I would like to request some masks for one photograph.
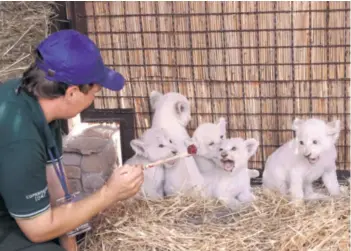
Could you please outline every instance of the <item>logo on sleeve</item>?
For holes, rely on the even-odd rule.
[[[37,192],[27,195],[26,194],[26,199],[33,199],[34,197],[35,202],[37,202],[46,197],[47,195],[48,187],[46,186],[45,188]]]

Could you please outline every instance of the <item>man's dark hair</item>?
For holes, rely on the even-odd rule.
[[[69,85],[65,83],[47,80],[45,77],[45,72],[40,69],[33,63],[23,74],[22,78],[21,89],[30,95],[36,98],[44,98],[51,99],[59,97],[64,95]],[[84,85],[80,85],[78,86],[81,92],[85,94],[92,88],[93,84],[86,84]],[[36,57],[42,60],[40,53],[36,50]]]

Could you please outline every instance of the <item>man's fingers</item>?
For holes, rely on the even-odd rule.
[[[114,173],[115,171],[117,175],[124,175],[128,173],[129,172],[130,172],[126,166],[123,166],[119,168],[114,170]]]
[[[134,183],[133,188],[132,189],[137,191],[141,189],[140,188],[143,182],[143,180],[139,180],[138,182]]]
[[[130,178],[132,179],[130,181],[133,186],[136,184],[141,182],[141,184],[144,180],[144,176],[142,175],[136,175]]]
[[[139,179],[142,179],[143,181],[144,176],[143,171],[139,169],[135,168],[131,168],[131,170],[128,170],[120,172],[120,175],[123,175],[126,182],[130,183],[134,183],[135,182]]]
[[[131,172],[133,176],[138,176],[143,175],[143,168],[142,170],[141,166],[137,166],[131,170],[133,171]]]
[[[142,175],[135,177],[131,182],[131,183],[133,187],[138,186],[143,183],[144,179],[143,175]]]
[[[139,172],[143,171],[143,165],[126,165],[122,166],[119,170],[121,171],[119,172],[123,172],[127,171],[132,172],[139,171]]]

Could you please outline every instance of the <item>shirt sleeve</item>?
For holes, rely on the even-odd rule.
[[[1,163],[0,176],[0,191],[10,214],[15,218],[28,218],[33,217],[42,213],[50,208],[50,199],[48,191],[48,187],[46,177],[46,158],[45,151],[38,141],[34,140],[22,140],[11,144],[6,148],[1,150],[1,154],[6,156]]]

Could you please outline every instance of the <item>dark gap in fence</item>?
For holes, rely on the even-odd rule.
[[[130,142],[134,137],[134,130],[137,126],[134,124],[135,118],[135,113],[133,109],[91,109],[85,110],[82,114],[82,122],[91,123],[112,123],[117,122],[120,126],[120,132],[121,148],[122,160],[119,161],[124,163],[128,159],[134,155],[134,151],[131,147]]]
[[[175,58],[175,63],[174,67],[176,72],[176,76],[177,76],[175,81],[177,84],[177,92],[179,92],[179,81],[180,75],[179,77],[178,63],[177,52],[178,48],[176,46],[176,42],[175,25],[175,16],[174,7],[174,3],[175,2],[171,1],[171,5],[172,19],[172,27],[173,41],[174,41],[173,45],[174,49],[173,47]],[[174,83],[174,80],[173,81]]]
[[[231,123],[231,116],[229,115],[230,107],[229,93],[229,89],[228,85],[225,85],[226,99],[226,120],[227,124],[226,128],[230,127]],[[224,33],[222,33],[222,37],[224,44],[224,49],[222,52],[223,62],[225,65],[224,69],[225,77],[225,81],[228,82],[228,70],[226,57],[225,53],[225,49],[227,49],[227,43],[226,38]],[[224,30],[225,25],[224,14],[224,2],[222,2],[221,5],[221,13],[223,14],[221,17],[221,26]],[[230,135],[227,135],[227,137],[230,137]],[[212,86],[212,82],[211,80],[211,84]],[[214,100],[216,99],[211,98]],[[205,18],[208,19],[208,17]],[[209,49],[208,52],[209,54]]]
[[[162,63],[161,62],[161,50],[159,49],[160,47],[160,35],[157,35],[157,49],[158,53],[159,69],[160,74],[161,82],[163,82],[163,72],[161,68]],[[158,7],[158,2],[154,2],[155,14],[157,19],[156,24],[156,29],[159,30],[160,30],[160,21],[159,16],[160,18]],[[164,85],[162,83],[162,92],[165,93]],[[150,117],[152,116],[150,110]],[[148,93],[150,93],[149,91],[148,89]],[[147,76],[144,77],[147,78]],[[144,48],[144,45],[143,46]],[[145,50],[144,51],[145,53]]]
[[[163,31],[145,31],[144,34],[174,34],[172,33],[179,34],[195,34],[214,33],[218,33],[225,32],[223,31],[213,30],[205,31],[207,30],[197,31],[173,31],[175,32],[162,30]],[[258,29],[260,30],[252,29],[245,29],[241,30],[225,30],[226,33],[227,32],[240,33],[247,32],[270,32],[273,30],[269,29]],[[113,34],[127,34],[125,33],[132,34],[138,34],[141,32],[137,31],[114,31]],[[109,34],[109,32],[103,31],[89,31],[88,34],[103,35]],[[350,27],[329,27],[329,29],[334,30],[339,30],[350,29]],[[275,31],[284,31],[291,32],[291,28],[276,28]],[[325,29],[326,28],[316,27],[311,30],[318,31],[324,31]],[[296,28],[295,31],[307,31],[310,29],[306,28]]]
[[[171,47],[149,47],[141,48],[143,47],[138,48],[138,47],[134,48],[130,48],[128,49],[133,51],[138,50],[156,50],[154,49],[161,50],[173,50],[175,49],[179,51],[184,50],[184,51],[193,50],[191,51],[198,50],[217,50],[238,49],[250,49],[254,50],[259,49],[271,49],[275,48],[282,49],[287,49],[291,48],[291,45],[263,46],[234,46],[212,47],[211,46],[205,47],[195,47],[191,48],[185,47],[176,47],[176,49],[174,44],[173,48]],[[328,46],[326,45],[295,45],[294,48],[328,48],[326,47],[333,48],[339,48],[348,47],[351,45],[349,44],[329,44]],[[105,47],[105,46],[99,49],[102,51],[108,50],[117,51],[123,51],[127,49],[125,48],[119,48]],[[255,33],[259,33],[257,30]],[[207,32],[205,36],[208,36]]]
[[[274,71],[275,89],[275,94],[276,100],[275,104],[276,110],[279,114],[280,112],[278,111],[280,111],[278,103],[278,87],[277,83],[278,75],[278,71],[277,52],[277,48],[276,48],[274,50]],[[274,13],[273,21],[274,39],[274,44],[275,48],[277,45],[277,23],[276,19],[277,19],[276,13]],[[278,142],[277,143],[278,146],[280,143],[280,138],[279,131],[276,135],[274,142]],[[278,128],[280,127],[279,118],[279,116],[276,116],[275,122]],[[273,2],[273,9],[276,10],[276,2]]]
[[[329,83],[330,75],[330,63],[329,65],[330,57],[330,51],[329,46],[328,48],[330,38],[329,33],[329,22],[330,18],[329,10],[330,8],[329,1],[327,1],[326,5],[326,32],[326,41],[327,49],[326,47],[327,53],[327,82],[327,92],[328,98],[330,94],[330,81]],[[332,119],[331,118],[330,113],[330,105],[329,98],[327,100],[327,106],[328,120]]]
[[[260,103],[259,115],[260,117],[260,128],[263,128],[263,118],[262,114],[263,114],[262,108],[263,104],[262,99],[262,87],[260,83],[259,85],[259,98],[258,96]],[[260,36],[259,32],[256,32],[257,52],[256,54],[258,63],[261,63],[260,56]],[[263,142],[263,135],[264,134],[260,133],[260,140],[261,154],[261,158],[262,166],[263,166],[265,162],[265,158]],[[258,80],[259,84],[262,80],[261,77],[261,70],[260,65],[257,66],[258,76]],[[259,15],[257,14],[255,15],[256,23],[256,28],[258,31],[259,27]],[[258,2],[255,2],[255,10],[258,14]]]
[[[127,62],[129,66],[130,64],[130,55],[128,50],[129,46],[129,43],[127,33],[125,36],[125,41],[126,41],[125,45],[127,50]],[[134,125],[137,125],[137,115],[136,113],[134,117],[133,115],[133,121]],[[127,25],[127,20],[125,17],[124,22],[124,29],[127,30],[128,30]],[[126,13],[126,2],[123,2],[123,11],[125,15]],[[134,110],[135,110],[135,99],[133,98],[131,103]],[[128,73],[131,78],[132,74],[131,67],[128,67]],[[130,87],[131,95],[134,96],[134,92],[132,87],[131,89]],[[134,130],[134,134],[135,132],[137,130]]]
[[[255,113],[237,112],[230,112],[229,115],[248,116],[256,116],[261,114],[259,113]],[[287,113],[278,112],[280,113],[268,112],[264,112],[266,113],[262,113],[262,115],[268,115],[272,116],[279,115],[293,116],[295,114],[286,112]],[[211,115],[211,113],[209,112],[197,112],[196,115]],[[327,116],[329,115],[325,113],[321,113],[315,112],[317,113],[313,113],[313,115],[318,116]],[[228,114],[225,112],[217,112],[216,115],[226,116]],[[299,113],[299,115],[303,116],[307,116],[310,114],[307,112],[305,113]],[[336,115],[344,115],[344,112],[337,112],[333,114]],[[138,114],[149,114],[149,112],[138,112]],[[248,129],[249,131],[249,128]]]
[[[264,82],[260,82],[260,84],[283,83],[288,83],[291,81],[289,80],[264,80]],[[209,82],[209,80],[189,80],[178,78],[179,82],[180,80],[184,83],[192,83],[192,82],[196,83]],[[148,79],[142,80],[134,79],[130,79],[129,82],[140,82],[145,83],[149,81],[156,82],[161,82],[161,80],[157,79]],[[316,82],[314,83],[322,82],[326,82],[326,79],[314,79],[310,80],[295,80],[295,82],[303,83],[306,82]],[[235,80],[236,83],[250,83],[255,82],[255,80]],[[341,82],[346,81],[350,81],[350,78],[345,79],[341,78],[339,79],[330,79],[330,81]],[[218,83],[219,84],[225,83],[225,80],[217,80],[211,79],[214,84]],[[177,81],[178,80],[169,79],[164,79],[163,82],[173,82]],[[320,83],[323,84],[325,83]]]
[[[141,44],[142,48],[146,47],[145,46],[144,30],[143,25],[143,21],[141,16],[139,16],[139,22],[141,38]],[[144,75],[144,79],[146,79],[148,74],[147,75],[146,61],[145,50],[143,48],[142,52],[143,63]],[[147,102],[149,106],[149,111],[148,113],[150,119],[152,116],[152,111],[150,102]],[[140,15],[142,12],[141,3],[139,0],[138,4],[138,8]],[[148,95],[150,94],[149,87],[148,83],[147,85],[146,83],[146,88]],[[161,67],[161,61],[159,61],[160,71],[161,72],[162,72]],[[159,46],[159,42],[157,38],[157,46]],[[161,75],[161,81],[163,80]],[[158,34],[157,37],[159,36]],[[157,30],[157,27],[156,28]]]
[[[348,170],[347,165],[348,161],[347,156],[348,147],[347,146],[347,114],[348,114],[345,110],[344,117],[344,126],[343,131],[345,132],[344,141],[344,152],[343,156],[344,162],[344,170]],[[350,97],[347,97],[347,86],[350,85],[350,81],[345,81],[344,84],[344,108],[347,109],[348,101],[350,102]],[[344,74],[343,76],[345,80],[347,77],[347,68],[345,63],[344,65]],[[348,61],[347,60],[347,49],[345,46],[344,51],[344,62]],[[348,14],[347,16],[345,12],[344,25],[345,26],[347,26],[347,22]],[[344,42],[348,41],[347,40],[347,32],[345,29],[344,36]],[[349,2],[345,1],[345,9],[346,9]],[[347,47],[350,48],[350,46]]]
[[[223,15],[227,16],[230,15],[240,15],[238,14],[247,15],[268,14],[285,14],[283,13],[289,14],[291,10],[280,10],[278,11],[270,11],[248,12],[226,12],[222,14],[221,12],[217,12],[213,13],[214,12],[205,13],[201,12],[193,13],[189,13],[185,14],[181,13],[174,13],[173,11],[170,13],[159,13],[160,17],[168,16],[172,16],[176,18],[178,17],[197,16],[207,16],[218,15],[216,16]],[[132,14],[115,15],[117,14],[112,15],[112,17],[119,17],[123,18],[130,17],[138,17],[140,16],[145,17],[150,16],[154,16],[154,14],[152,13],[134,13]],[[331,9],[328,11],[333,12],[346,12],[350,11],[350,8],[343,9],[339,9],[335,8],[337,9]],[[319,13],[323,13],[326,11],[323,9],[313,9],[312,12]],[[296,10],[293,12],[298,13],[302,13],[309,12],[309,10]],[[94,16],[89,15],[83,15],[80,17],[85,18],[90,18]],[[103,15],[98,15],[94,17],[98,17],[103,18],[107,16]]]
[[[111,34],[110,33],[111,46],[113,46],[113,42],[112,27],[111,9],[110,3],[111,2],[107,2],[108,11],[109,15],[109,22],[110,32]],[[116,94],[118,104],[118,108],[122,107],[121,106],[121,99],[119,93],[120,92],[115,92]],[[113,64],[116,64],[116,60],[115,55],[112,51],[112,56]]]
[[[147,67],[158,66],[160,65],[158,64],[147,64],[143,65],[133,64],[117,64],[113,65],[109,64],[106,64],[106,66],[111,67],[125,67],[129,66],[134,67]],[[276,63],[278,64],[271,63],[267,63],[266,66],[291,66],[310,65],[307,63],[293,63],[295,64],[287,63]],[[350,64],[349,60],[348,62],[320,62],[312,63],[312,65],[339,65]],[[197,65],[190,63],[192,64],[181,64],[177,66],[180,67],[191,67],[193,71],[194,69],[195,68],[201,67],[205,67],[208,65],[204,64],[197,64]],[[239,63],[237,64],[227,64],[227,68],[229,66],[236,66],[240,67],[249,66],[257,66],[261,65],[257,63],[253,63],[243,64]],[[212,64],[212,67],[223,67],[226,65],[220,64]],[[171,67],[174,65],[168,64],[163,64],[159,66],[161,67]]]
[[[320,96],[304,97],[299,97],[295,99],[298,99],[304,100],[307,99],[339,99],[344,97],[349,98],[351,98],[351,96],[347,96],[343,95],[344,96],[336,96],[324,97]],[[290,99],[290,96],[269,97],[254,96],[250,96],[252,97],[246,97],[246,100],[257,99],[263,98],[266,99],[277,99],[279,100]],[[210,100],[211,103],[211,99],[214,100],[221,100],[224,98],[222,97],[196,97],[194,98],[192,97],[187,98],[190,100],[194,99],[205,100]],[[123,98],[136,98],[147,99],[150,97],[148,96],[140,96],[137,95],[133,96],[123,96]],[[228,100],[232,99],[233,100],[242,100],[242,98],[240,97],[227,97]],[[98,96],[96,97],[105,98],[112,98],[115,96],[110,96],[106,95],[104,96]],[[350,113],[345,113],[348,114]]]
[[[246,112],[245,91],[244,83],[242,83],[242,96],[244,115],[244,125],[246,129],[247,127],[247,120],[245,110]],[[241,80],[245,79],[244,78],[244,71],[243,54],[243,50],[240,50],[240,61],[241,65],[240,69],[241,75]],[[241,7],[242,2],[240,2],[238,3],[239,13],[240,11],[239,18],[239,29],[242,30],[242,16],[241,11],[242,5]],[[239,33],[239,41],[241,48],[243,45],[243,34],[241,33]],[[247,138],[247,134],[245,131],[244,136],[245,134],[245,138]],[[259,64],[258,65],[259,67]]]
[[[293,94],[293,116],[295,120],[296,114],[296,100],[297,92],[296,94],[295,76],[294,57],[294,52],[295,54],[294,47],[294,22],[293,18],[294,10],[294,2],[290,2],[291,13],[290,16],[290,24],[292,32],[291,33],[291,55],[291,62],[292,66],[291,68],[292,74]]]
[[[95,3],[92,4],[92,8],[94,19],[93,17],[94,23],[94,29],[97,30],[97,19],[95,17]],[[99,40],[99,38],[97,34],[95,34],[95,42],[97,47],[100,48],[101,46]],[[102,95],[107,95],[105,94],[105,90],[103,87],[101,90]],[[103,104],[105,108],[106,106],[106,99],[103,99]]]
[[[309,57],[309,96],[312,97],[312,81],[313,77],[312,70],[312,33],[312,15],[311,6],[311,2],[309,2],[309,29],[308,33],[309,43],[309,51],[308,49]],[[309,106],[310,116],[312,116],[312,99],[310,99]]]
[[[186,2],[188,3],[188,22],[189,34],[190,48],[194,47],[193,46],[193,42],[192,33],[193,35],[191,19],[190,13],[191,15],[191,9],[190,2]],[[190,51],[191,67],[192,67],[191,72],[191,79],[194,80],[195,80],[195,70],[194,65],[195,67],[194,61],[194,57],[192,51],[192,50]],[[196,89],[194,81],[193,83],[193,93],[194,97],[196,97]],[[196,112],[198,109],[197,101],[195,98],[194,103],[194,105]],[[195,122],[196,120],[196,124],[198,124],[198,117],[196,117]],[[205,65],[204,65],[205,67],[207,66]]]
[[[213,109],[214,105],[212,96],[213,90],[212,80],[210,68],[211,63],[210,62],[210,52],[208,48],[207,50],[207,66],[208,80],[208,85],[210,92],[211,104],[212,122],[215,123],[214,118]],[[210,34],[206,33],[206,47],[209,48],[210,47],[209,40],[209,35]],[[208,16],[206,16],[205,19],[205,26],[207,32],[208,30]],[[204,2],[205,6],[205,13],[209,12],[208,11],[208,1]],[[222,58],[223,56],[223,64],[226,65],[225,53],[223,49]],[[221,22],[222,20],[222,24],[221,24],[224,30],[224,21],[222,16]],[[227,72],[226,66],[225,69],[225,78],[227,81],[227,75],[226,70]],[[227,90],[226,97],[228,96],[228,92]],[[227,116],[227,122],[229,117],[230,116]],[[226,44],[224,40],[224,45]],[[223,13],[223,8],[222,11]]]

